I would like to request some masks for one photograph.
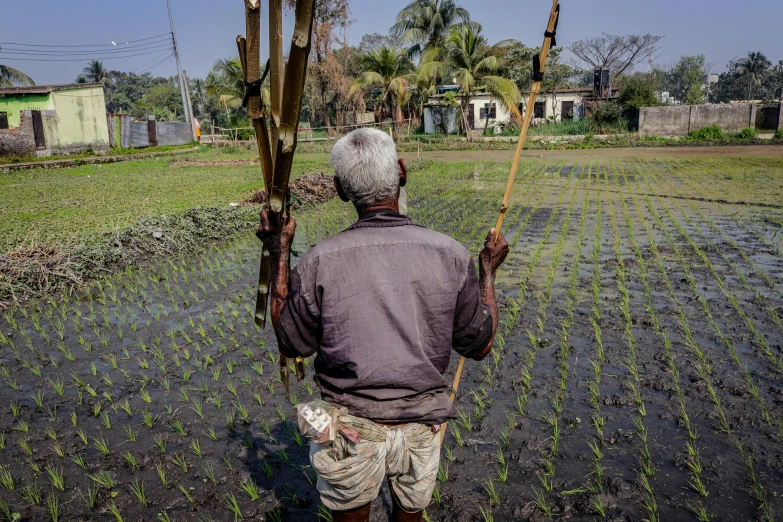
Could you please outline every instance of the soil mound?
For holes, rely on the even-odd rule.
[[[332,177],[322,173],[312,173],[304,176],[290,183],[289,187],[292,195],[292,206],[295,208],[301,207],[304,203],[317,204],[333,199],[337,194]],[[266,194],[264,190],[258,189],[250,192],[245,200],[242,201],[242,205],[251,205],[264,204],[266,201]]]

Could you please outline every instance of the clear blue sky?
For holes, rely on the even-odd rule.
[[[780,30],[783,19],[783,3],[779,0],[602,0],[563,0],[559,44],[606,32],[615,34],[648,33],[665,36],[657,64],[668,64],[685,54],[705,54],[717,73],[724,70],[726,62],[749,51],[762,51],[775,63],[783,58],[783,41]],[[56,45],[107,44],[162,34],[169,31],[165,0],[27,0],[23,1],[0,0],[0,42]],[[183,66],[191,77],[203,77],[217,58],[236,54],[234,38],[244,31],[242,0],[171,0]],[[461,4],[480,22],[491,41],[513,37],[529,45],[539,45],[551,2],[547,0],[461,0]],[[348,32],[350,43],[358,43],[364,33],[386,33],[397,13],[409,0],[351,0],[352,24]],[[0,52],[0,63],[14,66],[28,73],[39,84],[72,82],[91,56],[83,55],[85,61],[67,62],[11,61]],[[102,59],[109,69],[142,70],[158,63],[166,54],[151,54],[121,59]],[[174,60],[169,58],[153,70],[154,74],[173,75],[176,71]]]

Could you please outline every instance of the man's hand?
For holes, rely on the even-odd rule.
[[[293,243],[296,227],[296,222],[293,217],[289,217],[287,222],[281,229],[272,224],[269,218],[269,214],[268,209],[264,208],[260,214],[260,223],[256,235],[263,243],[268,245],[272,249],[279,249],[279,251],[288,251]]]
[[[498,268],[504,261],[509,251],[509,245],[502,234],[496,239],[495,229],[491,229],[488,233],[484,248],[479,255],[480,268],[487,273],[494,274]]]

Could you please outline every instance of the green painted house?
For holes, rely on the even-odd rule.
[[[42,156],[80,153],[89,149],[99,154],[105,154],[109,148],[109,136],[103,88],[103,84],[70,84],[60,85],[17,87],[0,89],[0,155],[35,155]]]

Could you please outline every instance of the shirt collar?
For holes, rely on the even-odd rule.
[[[360,216],[357,222],[347,229],[352,230],[358,228],[376,227],[375,228],[415,225],[408,217],[390,209],[379,209],[364,213]]]

